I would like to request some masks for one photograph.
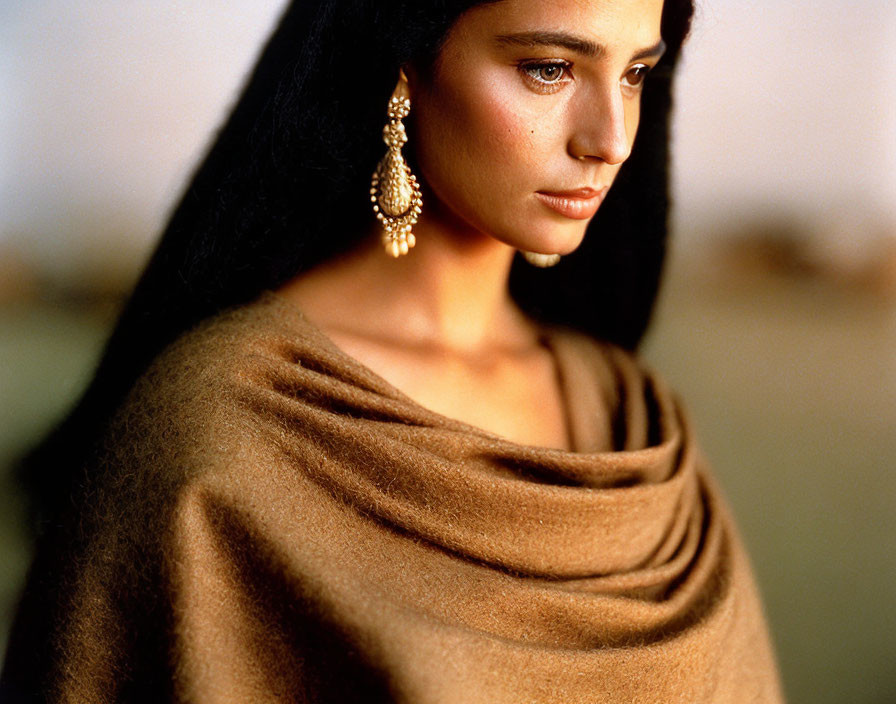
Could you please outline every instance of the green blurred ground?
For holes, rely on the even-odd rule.
[[[688,275],[674,268],[644,352],[682,396],[694,420],[699,438],[734,507],[762,589],[788,694],[794,704],[896,704],[896,608],[896,389],[896,304],[863,291],[836,287],[832,282],[812,278],[719,273]]]
[[[694,419],[699,435],[737,514],[763,590],[788,693],[793,703],[832,704],[883,704],[896,702],[896,676],[891,665],[896,648],[896,556],[894,552],[896,483],[896,307],[860,293],[843,290],[813,279],[694,276],[674,266],[644,354],[679,390]],[[62,412],[89,375],[111,318],[106,307],[45,305],[0,307],[0,470]],[[20,526],[20,500],[5,471],[0,476],[0,633],[5,634],[12,605],[28,560]]]
[[[107,306],[14,303],[0,306],[0,650],[2,650],[17,594],[29,560],[21,496],[10,475],[11,463],[39,438],[66,409],[89,379],[112,318]]]

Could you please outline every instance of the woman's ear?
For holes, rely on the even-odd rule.
[[[408,93],[412,99],[415,93],[414,87],[416,86],[417,74],[409,64],[405,64],[399,68],[399,81],[404,81],[408,86]]]
[[[410,95],[412,99],[420,95],[431,91],[437,79],[439,68],[439,61],[437,58],[432,60],[426,58],[415,60],[402,64],[399,68],[399,77],[404,77],[409,87]]]

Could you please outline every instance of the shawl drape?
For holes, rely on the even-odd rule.
[[[515,702],[773,703],[782,701],[773,655],[751,570],[729,510],[703,460],[681,407],[662,381],[627,352],[569,331],[545,328],[542,340],[554,355],[572,429],[573,452],[518,444],[425,409],[338,348],[284,299],[269,292],[255,302],[212,318],[168,347],[142,376],[110,424],[87,474],[91,483],[80,514],[45,544],[33,571],[9,649],[3,691],[67,702]]]

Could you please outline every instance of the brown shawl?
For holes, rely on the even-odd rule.
[[[7,691],[31,692],[39,681],[52,701],[317,702],[581,702],[708,703],[781,701],[777,675],[751,571],[732,519],[696,448],[685,417],[665,386],[624,352],[565,331],[547,331],[544,338],[558,361],[577,452],[521,446],[425,409],[340,350],[281,298],[268,293],[257,302],[213,319],[168,348],[140,380],[111,426],[96,463],[102,477],[91,496],[91,513],[37,565],[12,644],[5,674]]]

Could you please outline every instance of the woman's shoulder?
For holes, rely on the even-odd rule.
[[[143,376],[176,376],[186,373],[190,377],[206,377],[238,367],[251,358],[268,357],[281,351],[283,338],[292,334],[292,327],[286,319],[283,303],[274,294],[264,293],[256,300],[229,308],[200,322],[196,326],[182,334],[160,352]],[[295,311],[296,317],[301,317],[299,312]]]
[[[297,310],[289,311],[282,300],[267,291],[254,301],[227,309],[203,321],[177,338],[157,355],[137,381],[134,388],[151,397],[171,395],[179,400],[202,398],[220,393],[228,385],[250,373],[254,366],[270,361],[283,359],[289,346],[303,333],[301,313]]]
[[[101,460],[108,465],[152,466],[157,474],[159,469],[167,469],[180,474],[208,467],[224,454],[232,452],[257,428],[257,418],[252,417],[249,396],[258,393],[271,370],[284,363],[290,335],[289,327],[267,297],[229,309],[206,320],[182,335],[160,352],[136,381],[106,428],[100,447]]]

